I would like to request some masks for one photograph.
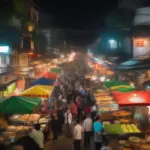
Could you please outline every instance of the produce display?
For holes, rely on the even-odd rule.
[[[113,100],[113,97],[109,96],[100,96],[96,97],[96,100],[99,101],[109,101]]]
[[[127,85],[120,85],[118,86],[114,86],[109,89],[112,90],[116,90],[122,88],[131,88],[131,86]]]
[[[113,116],[117,117],[124,116],[128,116],[132,115],[132,113],[128,111],[122,110],[118,110],[120,111],[113,112]]]
[[[116,101],[114,101],[112,96],[110,96],[108,91],[106,90],[97,90],[95,94],[94,94],[96,101],[96,102],[98,106],[98,111],[102,112],[102,113],[115,111],[118,110],[118,103],[117,105]]]
[[[26,123],[24,122],[33,123],[38,123],[36,122],[40,119],[40,115],[38,114],[27,114],[23,115],[13,115],[10,119],[10,121],[15,122],[19,122]]]
[[[137,128],[135,124],[104,124],[104,127],[107,133],[116,134],[122,134],[137,133],[141,133],[139,129]]]
[[[114,101],[97,101],[97,104],[100,105],[105,105],[108,104],[106,105],[110,104],[114,104],[116,102]]]
[[[6,120],[2,117],[0,117],[0,129],[6,129],[8,126],[8,124]]]
[[[107,133],[110,134],[108,133],[113,134],[124,134],[123,130],[122,129],[120,124],[105,124],[104,127]]]
[[[127,124],[122,124],[121,127],[124,133],[140,133],[141,131],[137,128],[135,124],[129,124],[125,125]]]
[[[10,132],[16,132],[21,130],[24,131],[29,131],[30,127],[28,126],[16,126],[10,125],[9,127],[8,125],[7,131]]]

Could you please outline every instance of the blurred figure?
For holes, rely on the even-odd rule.
[[[43,150],[44,146],[44,136],[42,132],[41,130],[40,132],[40,124],[36,124],[35,126],[34,124],[34,128],[29,134],[29,135],[39,146],[40,150]]]
[[[58,116],[58,128],[59,126],[58,130],[60,135],[62,132],[64,122],[64,118],[63,111],[61,108],[57,110],[59,111],[57,112]]]
[[[13,147],[12,145],[12,150],[40,150],[39,146],[36,142],[35,140],[28,136],[24,136],[20,138],[14,143]]]
[[[71,113],[74,119],[77,115],[77,107],[75,103],[73,102],[70,107],[71,111]]]
[[[67,137],[71,137],[72,135],[72,115],[69,108],[68,110],[67,108],[67,110],[64,115],[65,119],[65,133]]]
[[[95,150],[100,150],[102,146],[102,142],[103,138],[102,140],[102,134],[101,134],[104,128],[103,129],[103,125],[100,121],[100,117],[96,117],[96,119],[93,125],[94,131],[94,138],[95,146]]]
[[[90,139],[92,134],[93,122],[90,115],[90,114],[86,116],[88,117],[84,120],[83,124],[84,134],[84,146],[86,147],[90,146]]]
[[[81,148],[82,132],[83,130],[81,125],[79,123],[81,122],[78,120],[77,119],[76,124],[74,128],[73,134],[74,142],[74,150],[80,150]]]
[[[51,126],[53,134],[53,141],[56,142],[58,138],[59,124],[57,113],[54,113],[51,121]]]

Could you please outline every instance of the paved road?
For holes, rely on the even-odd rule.
[[[63,136],[60,136],[57,142],[55,143],[51,141],[48,141],[45,145],[45,146],[44,150],[72,150],[73,148],[72,139],[67,138]]]
[[[45,145],[45,146],[44,150],[73,150],[73,140],[65,137],[64,136],[60,136],[57,142],[55,143],[51,142],[53,141],[48,141]],[[116,140],[112,141],[111,141],[110,145],[112,148],[112,150],[119,150],[118,144]],[[93,143],[91,147],[93,148],[85,148],[82,146],[81,150],[94,150],[94,145]]]

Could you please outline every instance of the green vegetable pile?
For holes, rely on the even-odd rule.
[[[109,133],[114,134],[123,134],[124,133],[122,129],[120,124],[106,124],[105,126],[104,124],[105,130],[109,135]]]

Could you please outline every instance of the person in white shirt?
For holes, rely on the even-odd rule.
[[[90,115],[87,115],[87,117],[84,121],[83,123],[84,135],[84,145],[85,147],[90,146],[90,139],[92,134],[93,122]]]
[[[77,123],[75,127],[74,128],[73,134],[74,142],[74,150],[80,150],[81,148],[81,147],[82,133],[83,129],[81,125],[79,123],[81,122],[78,120],[75,122]]]
[[[64,115],[65,119],[65,133],[67,137],[71,137],[72,135],[72,115],[70,111],[70,109],[68,109]]]
[[[44,136],[42,132],[40,130],[40,124],[36,124],[34,127],[34,128],[29,134],[30,137],[38,144],[40,149],[43,150],[44,146]]]

